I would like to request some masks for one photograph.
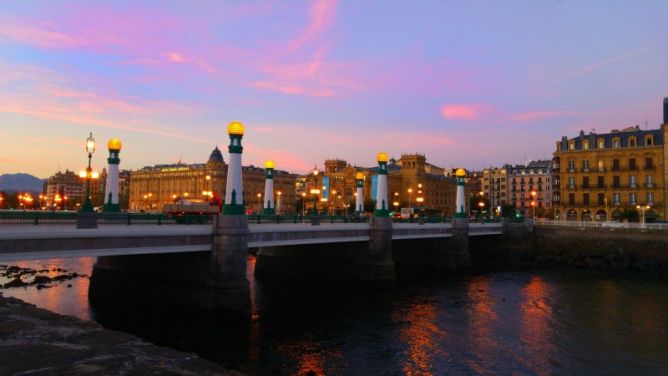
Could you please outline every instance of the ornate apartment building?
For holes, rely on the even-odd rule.
[[[668,217],[666,205],[668,172],[666,168],[668,160],[668,148],[664,147],[668,136],[668,97],[664,101],[664,124],[658,129],[644,130],[637,126],[616,130],[603,134],[581,132],[577,137],[571,138],[564,137],[556,143],[557,148],[553,161],[559,168],[559,201],[561,217],[570,220],[620,220],[629,212],[643,212],[647,221],[664,220]]]
[[[421,209],[427,213],[451,216],[455,211],[456,185],[455,178],[447,175],[446,169],[427,163],[425,155],[417,154],[403,154],[399,160],[391,159],[388,164],[388,196],[390,210],[398,210],[402,208]],[[363,194],[367,204],[375,199],[377,167],[364,167],[354,166],[341,159],[331,159],[325,161],[325,169],[316,174],[312,173],[301,177],[298,189],[305,201],[307,210],[312,210],[315,201],[320,212],[324,212],[341,214],[351,210],[354,206],[356,192],[356,184],[355,177],[358,172],[364,174]],[[474,181],[466,187],[470,192],[474,187]],[[315,195],[310,192],[316,188],[319,192]]]
[[[185,164],[157,165],[130,172],[129,205],[130,210],[160,211],[165,204],[171,203],[180,198],[186,198],[205,201],[221,199],[225,197],[225,191],[227,171],[227,165],[220,150],[216,147],[211,153],[208,162],[200,164]],[[265,184],[265,169],[252,166],[243,166],[242,173],[244,191],[243,196],[243,201],[247,211],[255,213],[261,211]],[[294,213],[295,200],[295,183],[296,175],[280,170],[274,170],[274,187],[277,213],[282,214]]]
[[[508,178],[508,186],[509,190],[507,194],[509,201],[521,214],[526,215],[532,214],[531,210],[535,209],[537,213],[541,213],[545,216],[552,207],[552,161],[546,160],[540,161],[532,161],[524,165],[507,166]]]

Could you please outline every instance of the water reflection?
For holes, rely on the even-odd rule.
[[[568,270],[490,274],[471,277],[443,278],[426,285],[407,283],[396,289],[374,290],[314,287],[307,284],[283,285],[270,281],[258,281],[252,276],[255,258],[250,258],[248,271],[251,284],[253,320],[243,325],[220,319],[205,320],[179,317],[178,307],[171,307],[172,316],[161,310],[151,311],[134,306],[114,307],[96,307],[92,317],[106,326],[133,333],[159,344],[197,353],[206,358],[250,374],[347,374],[356,375],[395,374],[418,375],[471,374],[668,374],[668,284],[651,280]],[[45,308],[85,318],[90,317],[87,297],[88,279],[78,278],[47,289],[23,288],[2,290],[5,295],[15,296]],[[35,269],[58,268],[89,274],[95,259],[80,259],[37,261],[19,265]]]
[[[553,357],[553,353],[551,333],[552,329],[552,309],[547,300],[550,293],[547,283],[539,276],[534,276],[522,290],[523,301],[521,305],[521,316],[520,339],[526,350],[524,356],[518,358],[533,373],[540,375],[544,375],[549,374],[549,364]]]
[[[433,359],[437,356],[445,356],[437,344],[437,337],[442,336],[444,332],[438,326],[436,321],[438,308],[436,302],[432,301],[430,302],[421,302],[399,310],[394,316],[393,319],[398,322],[402,321],[407,324],[400,332],[400,340],[407,345],[407,358],[404,362],[403,366],[403,370],[406,375],[433,375]]]

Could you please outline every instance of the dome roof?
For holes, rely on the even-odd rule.
[[[116,138],[113,138],[108,141],[108,149],[111,150],[116,151],[120,151],[122,147],[122,144],[120,140]]]
[[[222,154],[218,147],[216,146],[214,150],[211,153],[209,158],[208,163],[224,163],[224,159]]]
[[[228,134],[231,135],[238,135],[243,136],[245,129],[244,125],[242,123],[237,121],[233,121],[228,125],[227,130]]]

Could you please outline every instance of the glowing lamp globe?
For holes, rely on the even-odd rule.
[[[274,169],[275,167],[275,163],[273,161],[269,160],[265,162],[265,168],[270,169]]]
[[[466,171],[464,169],[460,168],[458,169],[457,169],[455,173],[456,177],[466,177]]]
[[[241,122],[235,121],[229,124],[227,128],[228,135],[234,135],[243,136],[245,129],[244,125]]]
[[[389,156],[387,153],[383,152],[377,154],[377,161],[380,162],[388,162],[389,160]]]
[[[358,172],[357,174],[356,172],[355,178],[358,180],[363,180],[364,178],[364,174],[360,172]]]
[[[108,150],[113,151],[120,151],[122,147],[122,144],[120,140],[116,138],[113,138],[108,141]]]

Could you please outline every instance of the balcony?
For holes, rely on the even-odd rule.
[[[582,172],[586,173],[590,171],[591,170],[587,167],[583,167],[582,169],[581,167],[581,172]]]
[[[644,168],[645,171],[653,171],[655,170],[655,166],[653,165],[645,165]]]
[[[583,183],[581,186],[581,188],[586,189],[590,189],[591,187],[589,183]]]
[[[577,185],[573,184],[574,185],[568,185],[567,188],[569,190],[575,190],[577,189]]]
[[[645,182],[644,187],[648,189],[652,189],[655,188],[655,184],[653,183],[646,183]]]
[[[568,167],[567,172],[572,173],[576,172],[576,169],[574,168],[569,168]]]
[[[637,188],[637,184],[635,183],[630,183],[628,186],[628,188],[633,189]]]
[[[597,171],[600,172],[605,172],[607,171],[606,168],[602,167],[597,168]]]
[[[600,189],[604,189],[608,187],[607,186],[606,184],[598,184],[597,183],[596,188]]]

